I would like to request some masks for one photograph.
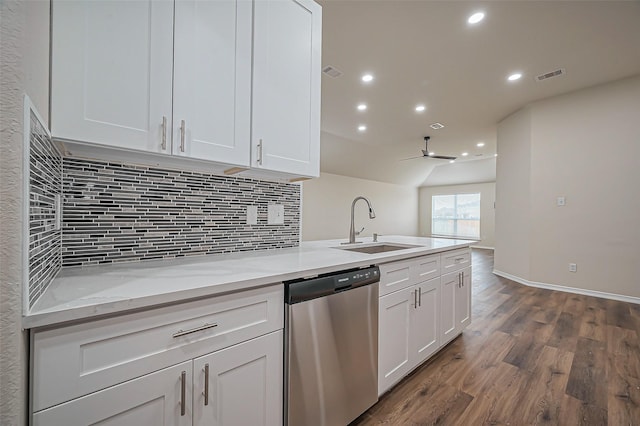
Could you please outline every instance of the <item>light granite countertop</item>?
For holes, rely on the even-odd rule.
[[[474,241],[450,239],[397,236],[379,237],[379,242],[415,245],[419,247],[374,254],[369,254],[340,250],[335,247],[350,247],[341,245],[345,240],[331,240],[303,242],[300,247],[219,255],[196,256],[177,259],[130,263],[120,263],[102,266],[64,268],[30,311],[23,316],[23,328],[35,328],[88,319],[100,316],[157,306],[263,286],[288,280],[302,278],[339,270],[378,264],[470,246]],[[356,246],[370,245],[372,241],[368,238]]]

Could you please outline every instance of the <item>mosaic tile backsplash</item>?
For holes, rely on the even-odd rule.
[[[61,194],[62,159],[35,114],[31,113],[30,124],[29,165],[29,256],[28,305],[30,309],[35,302],[46,289],[61,268],[61,231],[56,229],[55,196]]]
[[[184,256],[281,248],[298,246],[300,229],[300,188],[298,184],[278,183],[235,177],[230,177],[117,163],[70,158],[64,158],[62,176],[64,192],[62,243],[62,266],[81,266],[126,261],[175,258]],[[285,225],[267,225],[267,208],[269,204],[284,204]],[[250,205],[258,206],[258,225],[246,225],[246,208]]]

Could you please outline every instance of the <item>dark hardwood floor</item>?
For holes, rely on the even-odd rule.
[[[494,251],[473,249],[473,321],[463,334],[380,398],[379,402],[356,420],[351,425],[387,424],[392,425],[589,425],[640,426],[640,305],[528,287],[492,274]]]

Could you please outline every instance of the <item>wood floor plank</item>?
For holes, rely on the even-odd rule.
[[[561,425],[592,426],[602,426],[606,425],[613,426],[626,426],[609,422],[607,410],[588,403],[585,403],[569,395],[565,395],[562,402],[562,421]]]
[[[530,321],[513,347],[504,358],[503,361],[524,370],[531,371],[537,362],[543,348],[547,342],[554,328],[552,324],[546,324],[533,321]]]
[[[587,296],[580,295],[576,294],[569,294],[567,299],[562,311],[570,313],[577,317],[581,317],[586,309],[587,303]]]
[[[592,306],[588,306],[585,311],[581,319],[578,334],[579,336],[599,341],[606,342],[606,310],[602,308]]]
[[[611,325],[617,327],[631,329],[635,331],[635,320],[632,318],[630,308],[628,303],[612,300],[607,300],[606,303],[607,307],[606,311],[607,315],[607,325]]]
[[[552,334],[547,344],[549,346],[568,351],[574,352],[577,342],[579,327],[580,323],[576,319],[572,313],[563,312],[559,315]]]
[[[569,378],[566,388],[566,393],[584,403],[591,404],[606,410],[607,406],[607,394],[606,387],[602,385],[607,383],[606,371],[607,367],[606,345],[602,342],[579,337]]]
[[[527,383],[518,389],[515,398],[519,403],[519,412],[521,416],[519,424],[553,425],[562,423],[563,419],[561,415],[561,404],[573,360],[573,353],[548,346],[544,346]]]
[[[608,375],[608,405],[607,409],[609,422],[612,425],[626,425],[633,426],[637,425],[640,418],[640,379],[628,375],[624,367],[624,362],[615,355],[610,355],[610,361]]]
[[[640,306],[593,297],[527,287],[493,274],[493,251],[473,249],[473,320],[465,332],[388,392],[353,424],[360,425],[422,426],[440,424],[450,426],[502,425],[518,426],[531,425],[640,426]]]

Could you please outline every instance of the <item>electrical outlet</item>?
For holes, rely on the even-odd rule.
[[[558,197],[557,198],[557,206],[565,206],[566,202],[565,198],[564,196],[560,196]]]
[[[246,224],[253,225],[257,225],[258,217],[258,210],[257,206],[247,206],[246,220]]]
[[[577,264],[575,263],[570,263],[569,266],[569,272],[577,272]]]
[[[284,206],[279,204],[268,205],[268,224],[273,225],[279,225],[284,224]]]

